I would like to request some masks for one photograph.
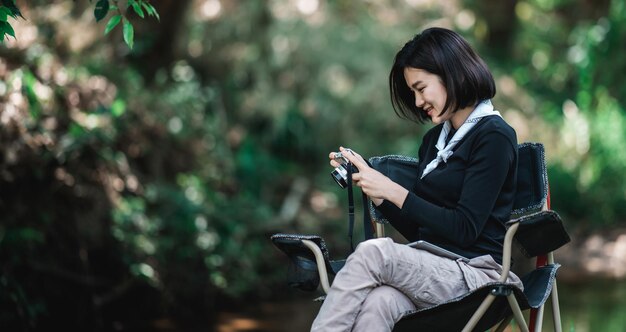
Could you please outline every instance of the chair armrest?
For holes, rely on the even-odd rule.
[[[314,235],[288,234],[279,233],[271,236],[271,239],[275,246],[286,254],[290,260],[290,264],[288,270],[288,281],[291,286],[306,291],[312,291],[318,288],[320,283],[322,283],[322,287],[325,292],[329,290],[329,278],[328,273],[336,273],[342,266],[341,261],[331,261],[324,241],[321,237]]]
[[[325,260],[321,250],[318,245],[314,242],[310,240],[303,239],[302,242],[305,246],[311,250],[315,257],[317,265],[321,286],[325,293],[328,293],[330,286],[328,276],[328,272],[327,272]]]
[[[509,222],[508,225],[515,223],[519,224],[519,229],[515,237],[523,252],[528,258],[540,255],[547,254],[557,249],[570,242],[570,238],[559,215],[554,210],[544,210],[520,217]]]

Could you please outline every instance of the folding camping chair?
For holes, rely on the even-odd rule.
[[[508,228],[505,236],[501,277],[498,282],[490,283],[444,303],[418,310],[407,315],[393,327],[395,332],[424,330],[429,331],[484,331],[497,325],[496,331],[503,331],[513,317],[522,331],[541,331],[545,303],[551,295],[554,326],[554,331],[562,331],[556,283],[556,274],[560,265],[555,263],[553,252],[570,241],[569,237],[558,214],[550,209],[549,191],[544,151],[543,145],[536,143],[521,143],[519,147],[518,181],[512,220],[507,223]],[[331,261],[323,239],[318,236],[310,236],[283,234],[276,234],[271,238],[275,245],[286,253],[291,260],[290,268],[292,279],[291,286],[302,289],[315,290],[320,281],[324,292],[328,292],[329,284],[328,274],[336,274],[343,265],[343,261]],[[521,278],[524,285],[523,291],[505,282],[510,272],[513,239],[515,239],[523,253],[530,258],[536,258],[536,268]],[[531,309],[528,324],[521,311]],[[382,227],[376,227],[378,235],[382,235]]]

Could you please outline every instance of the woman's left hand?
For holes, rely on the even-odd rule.
[[[378,171],[368,166],[364,159],[357,153],[351,150],[340,147],[340,151],[344,157],[350,161],[359,171],[358,173],[353,173],[352,178],[354,183],[361,188],[364,193],[371,198],[375,205],[380,205],[384,199],[390,200],[401,208],[408,191]]]

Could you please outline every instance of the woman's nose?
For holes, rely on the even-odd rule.
[[[423,106],[424,102],[424,101],[421,95],[417,92],[415,92],[415,103],[416,107],[421,108]]]

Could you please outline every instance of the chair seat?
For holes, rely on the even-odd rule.
[[[522,310],[539,307],[545,302],[552,289],[553,281],[560,265],[556,264],[538,268],[521,278],[524,285],[524,291],[512,285],[498,282],[486,284],[468,293],[443,303],[427,308],[417,310],[408,314],[394,326],[393,332],[436,331],[461,331],[487,295],[496,293],[500,290],[510,290],[515,296]],[[506,296],[497,296],[487,311],[475,327],[473,331],[484,331],[494,326],[502,320],[512,315]]]
[[[520,304],[521,309],[523,310],[531,308],[538,308],[545,303],[552,290],[553,282],[556,278],[556,274],[561,265],[559,264],[550,264],[535,269],[524,276],[521,279],[524,286],[524,294],[529,307],[522,306],[521,302]]]
[[[497,283],[484,286],[455,299],[435,306],[415,311],[407,315],[395,325],[393,331],[398,332],[430,331],[437,332],[461,331],[473,314],[478,308],[485,298],[492,290],[496,286],[503,286],[504,284]],[[510,310],[507,301],[506,297],[497,297],[476,327],[475,331],[484,331],[488,329],[510,314]],[[517,298],[521,297],[522,292],[518,289],[514,289]]]

